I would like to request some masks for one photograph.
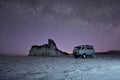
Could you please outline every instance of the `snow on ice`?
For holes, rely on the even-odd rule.
[[[97,57],[95,58],[88,58],[84,59],[80,58],[76,59],[72,57],[74,56],[68,55],[70,56],[54,57],[34,57],[30,56],[22,57],[9,57],[1,56],[0,59],[0,80],[120,80],[120,75],[119,77],[120,71],[120,58],[117,56],[103,56],[97,55]]]

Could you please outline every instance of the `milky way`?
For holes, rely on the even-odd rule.
[[[97,52],[98,51],[119,50],[120,50],[120,44],[119,46],[120,36],[120,0],[0,0],[0,53],[13,54],[27,55],[31,46],[34,45],[40,45],[46,43],[47,43],[47,39],[51,38],[52,39],[57,43],[58,48],[59,48],[64,51],[71,52],[72,52],[74,46],[84,44],[90,44],[94,46]]]

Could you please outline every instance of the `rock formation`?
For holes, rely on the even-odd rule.
[[[51,39],[48,39],[48,44],[45,44],[40,46],[36,45],[32,46],[29,52],[29,56],[59,56],[64,54],[68,55],[67,54],[66,52],[63,52],[56,47],[56,43]]]

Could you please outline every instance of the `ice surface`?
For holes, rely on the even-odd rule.
[[[95,58],[91,58],[83,59],[82,58],[74,59],[73,56],[59,57],[6,57],[1,56],[0,59],[0,80],[120,80],[120,75],[119,77],[120,71],[120,57],[104,56],[100,56],[100,55]]]

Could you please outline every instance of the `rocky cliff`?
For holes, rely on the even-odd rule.
[[[32,46],[29,52],[29,56],[60,56],[64,54],[68,55],[67,54],[67,53],[62,51],[57,48],[56,44],[52,39],[48,39],[48,44],[40,45],[41,46],[36,45]]]

